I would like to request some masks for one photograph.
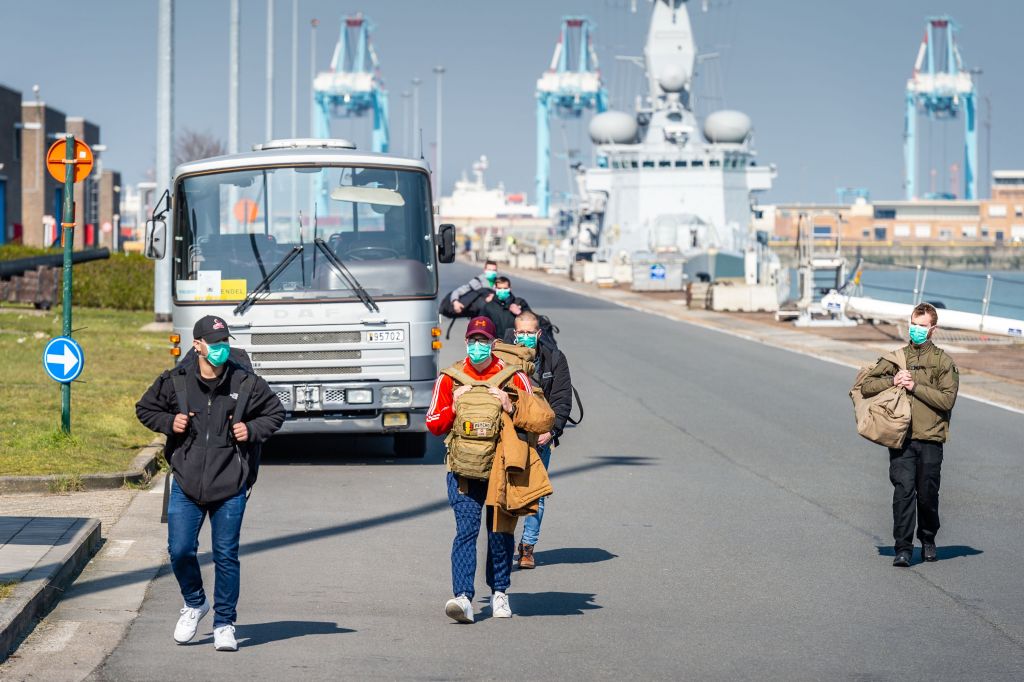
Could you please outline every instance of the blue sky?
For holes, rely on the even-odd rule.
[[[981,88],[992,104],[991,169],[1024,168],[1024,136],[1015,128],[1024,108],[1024,56],[1019,47],[1024,4],[1013,0],[713,0],[705,15],[699,0],[688,2],[700,51],[721,53],[714,75],[722,87],[718,94],[708,78],[696,85],[696,94],[721,95],[697,106],[738,108],[753,117],[760,161],[778,165],[776,187],[763,201],[831,201],[838,186],[868,187],[875,198],[900,198],[902,178],[903,95],[928,15],[950,13],[961,26],[960,49],[968,68],[982,68]],[[309,20],[319,18],[317,62],[325,69],[344,15],[362,10],[376,23],[374,41],[391,101],[393,142],[402,148],[402,96],[413,76],[421,78],[421,121],[427,146],[434,140],[434,64],[445,65],[444,176],[446,187],[482,153],[490,158],[489,180],[533,195],[535,162],[534,85],[550,60],[562,15],[587,14],[598,23],[595,37],[613,105],[622,106],[640,84],[640,70],[613,57],[641,54],[650,8],[648,0],[613,0],[374,0],[362,3],[333,0],[299,0],[299,134],[307,133],[309,117]],[[107,167],[121,170],[127,183],[145,179],[154,161],[157,0],[111,0],[89,3],[72,0],[3,1],[0,5],[0,82],[31,98],[31,85],[39,83],[43,100],[68,114],[85,116],[101,125]],[[227,137],[228,0],[176,0],[175,125]],[[264,138],[266,0],[242,0],[241,148],[245,149]],[[291,0],[276,0],[275,134],[282,138],[289,131]],[[936,189],[946,189],[946,166],[961,157],[962,134],[960,121],[921,127],[921,168],[939,168]],[[590,154],[583,121],[554,125],[553,185],[559,190],[566,187],[565,162],[558,159],[566,144]],[[369,147],[369,122],[337,122],[333,132]],[[57,35],[70,22],[76,26],[73,47],[60,46]],[[985,134],[982,130],[980,175],[985,172]]]

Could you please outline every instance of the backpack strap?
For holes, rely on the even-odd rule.
[[[179,412],[188,416],[187,391],[185,381],[185,375],[181,373],[172,373],[171,378],[175,393]]]
[[[521,371],[518,367],[506,367],[493,376],[487,379],[484,383],[488,386],[498,388],[503,388],[505,384],[509,382],[517,373]]]
[[[471,386],[484,386],[488,384],[486,382],[474,379],[465,373],[455,365],[442,370],[441,373],[447,375],[460,385]]]
[[[255,382],[254,377],[251,373],[245,372],[239,387],[238,395],[233,413],[231,422],[232,426],[242,421],[249,400],[251,396],[253,385]]]
[[[572,394],[576,404],[579,408],[579,418],[574,419],[571,415],[567,417],[567,421],[575,426],[579,424],[583,420],[584,414],[584,410],[579,393],[575,386],[571,386]]]

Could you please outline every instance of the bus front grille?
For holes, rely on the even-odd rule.
[[[329,376],[358,374],[362,373],[362,367],[299,367],[295,368],[263,368],[256,371],[262,377],[275,376]]]
[[[269,333],[253,333],[251,339],[252,345],[279,345],[302,344],[351,343],[359,343],[361,339],[361,333],[357,331],[322,331],[320,332],[291,332]]]
[[[360,359],[362,355],[362,350],[308,350],[304,351],[253,352],[251,357],[254,362],[273,361],[296,361],[319,360],[345,360]]]

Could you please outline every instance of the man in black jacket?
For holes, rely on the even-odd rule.
[[[549,466],[552,445],[558,445],[572,408],[572,387],[570,371],[565,355],[552,344],[541,343],[542,330],[537,315],[530,310],[519,313],[514,322],[514,342],[518,345],[536,349],[534,376],[530,379],[541,388],[556,417],[552,431],[538,437],[538,453],[545,467]],[[518,547],[520,569],[531,569],[535,567],[534,549],[539,537],[545,506],[545,498],[541,498],[537,514],[525,517],[522,537]]]
[[[530,307],[526,300],[516,296],[512,292],[509,278],[502,276],[496,278],[493,293],[487,296],[481,310],[480,314],[489,318],[495,323],[498,338],[504,338],[510,330],[514,328],[516,317],[525,312],[530,311]]]
[[[214,642],[217,651],[237,651],[234,628],[240,581],[238,553],[240,530],[248,492],[256,477],[259,444],[268,439],[283,424],[284,408],[264,380],[229,359],[229,330],[223,319],[208,315],[197,322],[193,331],[196,362],[183,361],[173,369],[162,373],[136,405],[137,416],[145,426],[168,437],[168,461],[173,475],[168,506],[168,545],[171,564],[185,602],[173,636],[180,645],[193,640],[200,620],[211,610],[204,591],[197,554],[199,533],[206,514],[210,516],[215,573]]]

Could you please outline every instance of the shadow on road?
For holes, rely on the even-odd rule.
[[[352,629],[338,627],[337,623],[316,621],[275,621],[271,622],[239,625],[237,629],[236,636],[240,646],[253,646],[311,635],[343,634],[356,632]],[[213,642],[212,634],[191,644],[208,644]]]
[[[445,452],[442,439],[428,434],[426,452],[423,457],[398,457],[393,452],[393,440],[392,436],[370,435],[318,434],[290,434],[276,436],[266,443],[262,451],[261,466],[322,465],[353,465],[362,464],[385,465],[434,465],[443,464]]]
[[[961,557],[973,556],[982,554],[983,550],[978,549],[968,546],[961,545],[943,546],[937,546],[936,556],[939,561]],[[877,546],[879,556],[895,557],[895,549],[891,546]]]
[[[573,564],[583,564],[596,563],[613,559],[618,556],[600,548],[561,548],[535,552],[534,557],[538,565]]]
[[[515,615],[520,617],[582,615],[585,611],[603,608],[593,602],[597,595],[590,593],[555,592],[522,593],[514,592],[510,594],[510,605]]]

